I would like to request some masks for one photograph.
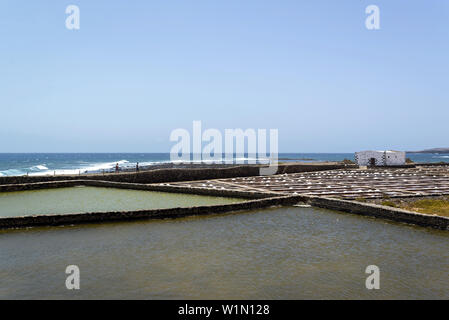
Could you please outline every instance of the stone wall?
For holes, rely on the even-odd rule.
[[[6,218],[0,218],[0,228],[6,228],[45,225],[57,225],[109,221],[163,218],[174,218],[193,215],[201,215],[258,209],[272,206],[293,205],[299,202],[305,202],[313,206],[328,209],[384,219],[444,230],[449,230],[449,218],[438,216],[422,214],[375,204],[353,201],[320,197],[296,195],[281,196],[280,194],[243,191],[192,188],[182,187],[123,183],[89,180],[74,180],[70,181],[51,182],[30,184],[0,186],[0,191],[7,189],[11,191],[68,187],[81,185],[168,192],[173,192],[231,197],[238,197],[248,199],[256,199],[233,204],[195,207],[116,212],[76,213],[77,214]]]
[[[193,188],[182,186],[169,186],[145,184],[118,182],[94,180],[69,180],[65,181],[58,181],[18,184],[12,184],[0,185],[0,192],[7,192],[24,191],[48,189],[63,188],[79,186],[84,186],[101,187],[127,189],[152,191],[204,195],[222,197],[232,197],[250,199],[258,199],[276,196],[280,196],[281,194],[270,192],[244,191],[234,190],[209,189],[201,188]]]
[[[246,199],[258,199],[235,204],[182,208],[120,212],[80,213],[76,214],[10,218],[0,218],[0,228],[17,227],[39,225],[51,225],[121,220],[146,219],[152,218],[177,217],[228,212],[263,208],[275,205],[291,205],[300,202],[305,202],[313,206],[323,208],[396,221],[445,230],[449,230],[449,218],[412,212],[400,209],[375,204],[313,196],[283,196],[278,193],[194,188],[178,186],[150,185],[139,183],[104,181],[93,179],[89,180],[73,180],[30,183],[11,185],[13,184],[0,185],[0,192],[32,190],[71,187],[80,185],[154,191],[185,193],[227,197],[238,197]]]
[[[19,217],[0,218],[0,229],[37,226],[51,226],[90,223],[96,223],[110,221],[141,220],[150,219],[177,218],[198,215],[207,215],[251,210],[270,207],[273,206],[292,205],[298,202],[303,197],[282,196],[284,197],[276,197],[254,200],[231,204],[180,208],[159,209],[132,211],[110,212],[79,213],[59,215],[46,215]]]
[[[255,176],[259,175],[260,166],[256,165],[243,165],[229,168],[208,168],[194,169],[190,168],[168,169],[161,169],[146,171],[142,171],[138,173],[131,173],[127,172],[123,173],[90,174],[55,176],[31,176],[9,177],[0,177],[0,185],[9,184],[18,184],[44,182],[64,180],[97,180],[121,182],[136,183],[154,183],[201,180],[224,178],[242,177]],[[286,164],[278,166],[278,174],[289,173],[329,170],[347,168],[353,168],[357,167],[353,165],[331,164]]]
[[[62,188],[78,186],[82,185],[86,185],[86,181],[82,180],[69,180],[65,181],[56,181],[44,182],[30,183],[14,184],[10,184],[0,185],[0,193],[3,192],[28,191],[30,190],[49,189]]]
[[[282,194],[270,192],[245,191],[207,188],[195,188],[183,186],[174,186],[154,185],[118,182],[91,180],[84,181],[84,185],[90,186],[129,189],[153,191],[175,193],[192,194],[213,196],[222,197],[230,197],[250,199],[257,199],[278,196],[282,196]]]
[[[367,216],[385,219],[427,227],[431,227],[443,230],[449,230],[449,218],[440,216],[422,214],[396,208],[373,204],[354,201],[336,199],[320,197],[307,197],[307,203],[313,206],[317,207],[346,212]]]

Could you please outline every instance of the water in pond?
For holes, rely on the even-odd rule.
[[[0,231],[0,299],[31,298],[97,299],[110,298],[173,299],[177,298],[198,299],[295,299],[315,298],[338,299],[423,298],[449,299],[449,232],[428,229],[314,208],[285,207],[244,213],[180,219],[114,223],[61,227],[50,227]],[[65,268],[69,265],[78,265],[81,273],[81,290],[70,291],[65,288]],[[367,265],[377,265],[380,269],[380,290],[367,290],[365,286]]]
[[[39,214],[60,214],[90,212],[126,211],[161,208],[183,207],[234,203],[243,201],[241,199],[184,194],[107,188],[89,187],[74,187],[68,188],[0,193],[0,217],[12,217]]]

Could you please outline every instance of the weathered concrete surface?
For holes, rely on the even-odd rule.
[[[0,229],[11,228],[16,228],[36,226],[52,226],[73,224],[96,223],[110,221],[141,220],[148,219],[177,218],[198,215],[203,215],[216,214],[240,211],[244,211],[283,205],[292,205],[303,199],[300,197],[282,196],[284,197],[277,197],[247,201],[233,204],[205,206],[182,208],[156,209],[148,210],[117,212],[107,212],[79,213],[60,215],[40,215],[6,218],[0,218]]]
[[[129,173],[129,172],[114,174],[115,173],[105,174],[94,174],[54,176],[29,176],[7,177],[0,177],[0,185],[9,184],[18,184],[44,182],[64,180],[97,180],[121,182],[136,183],[156,183],[182,181],[187,181],[213,179],[239,177],[258,176],[261,165],[243,165],[229,168],[207,168],[193,169],[189,168],[171,169],[160,169],[148,171],[142,171],[138,173]],[[278,169],[278,174],[329,170],[347,168],[355,168],[356,166],[337,164],[281,164]]]

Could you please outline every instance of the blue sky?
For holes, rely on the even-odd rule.
[[[392,148],[405,150],[448,146],[449,92],[449,2],[438,0],[417,1],[405,0],[326,0],[310,1],[286,0],[100,1],[48,1],[2,0],[0,4],[0,152],[169,152],[173,144],[169,139],[170,132],[177,128],[191,129],[193,120],[201,120],[204,128],[278,128],[280,152],[351,152],[359,150]],[[78,5],[81,13],[81,29],[74,31],[65,29],[65,7],[71,4]],[[373,31],[365,29],[365,8],[371,4],[379,5],[381,29]]]

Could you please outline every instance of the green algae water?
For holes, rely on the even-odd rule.
[[[67,188],[0,193],[0,217],[12,217],[45,214],[61,214],[95,212],[128,211],[150,209],[157,209],[206,205],[226,204],[244,201],[242,199],[171,193],[121,189],[93,187],[72,187]]]
[[[434,230],[315,208],[284,207],[242,213],[170,220],[160,220],[7,230],[0,231],[0,299],[244,299],[449,299],[449,232]],[[70,291],[65,286],[67,265],[77,265],[80,269],[80,290]],[[368,265],[377,265],[380,270],[380,290],[366,290],[365,283],[367,276],[365,270]]]

